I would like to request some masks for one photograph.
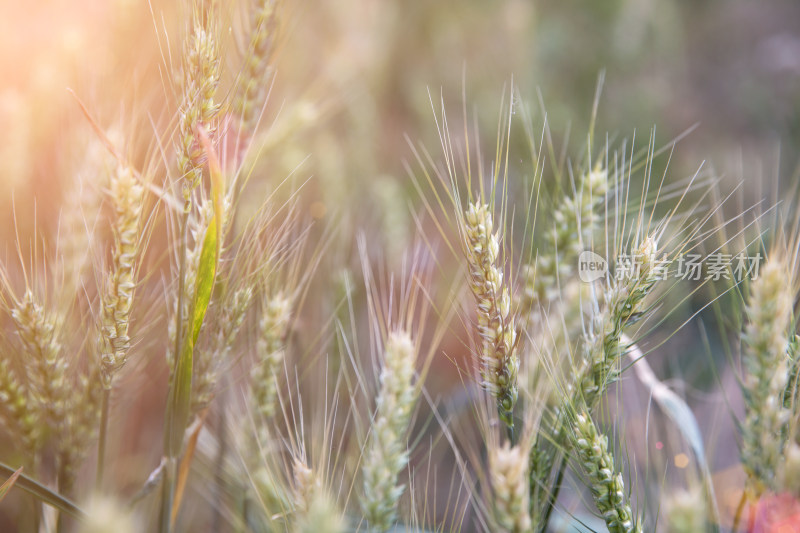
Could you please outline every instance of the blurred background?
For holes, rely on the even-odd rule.
[[[286,4],[275,67],[274,83],[262,122],[260,157],[253,172],[274,185],[290,174],[305,182],[302,205],[313,219],[337,221],[337,245],[329,247],[332,272],[359,271],[356,232],[367,232],[370,253],[385,255],[392,264],[413,239],[414,223],[410,214],[421,205],[405,165],[418,170],[408,142],[425,144],[438,160],[439,141],[432,105],[459,117],[465,94],[468,113],[474,113],[485,145],[493,147],[501,105],[513,80],[520,103],[530,109],[534,132],[540,132],[545,118],[559,146],[578,158],[585,139],[598,80],[604,77],[596,128],[597,138],[622,139],[636,135],[638,147],[645,147],[654,126],[656,147],[665,146],[688,131],[669,162],[667,180],[689,177],[701,167],[719,177],[721,196],[739,187],[742,205],[753,205],[762,197],[775,198],[794,184],[800,141],[800,3],[793,0],[737,0],[667,1],[645,0],[578,1],[374,0],[302,0]],[[69,87],[103,127],[120,127],[133,160],[143,161],[159,143],[169,152],[172,140],[158,137],[175,122],[176,90],[170,80],[178,65],[187,7],[179,2],[41,0],[30,5],[4,0],[0,4],[0,236],[4,259],[14,254],[15,233],[30,237],[35,226],[46,235],[56,235],[60,217],[74,205],[74,186],[92,133]],[[701,421],[724,416],[716,378],[708,369],[708,350],[691,325],[658,350],[652,362],[660,377],[680,376],[679,386]],[[226,37],[223,87],[233,88],[241,59],[237,10],[232,7],[222,25]],[[708,423],[715,470],[725,477],[736,461],[736,450],[720,446],[729,430]],[[459,387],[458,374],[442,362],[444,386]],[[525,154],[526,137],[512,135],[513,154]],[[691,303],[673,319],[677,325],[698,309]]]

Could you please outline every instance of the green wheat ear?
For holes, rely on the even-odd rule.
[[[573,445],[587,480],[587,484],[592,494],[597,508],[607,525],[610,533],[641,533],[642,529],[634,520],[630,507],[627,501],[622,474],[616,470],[613,456],[609,450],[607,437],[599,433],[594,423],[587,413],[577,414],[572,427],[572,435]]]

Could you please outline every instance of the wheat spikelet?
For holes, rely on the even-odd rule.
[[[622,474],[616,471],[612,454],[608,451],[608,441],[605,436],[599,434],[595,425],[587,413],[577,415],[572,427],[573,431],[573,445],[587,479],[587,483],[592,493],[596,506],[606,523],[610,533],[625,533],[634,532],[641,533],[641,527],[634,523],[630,507],[626,500]]]
[[[784,407],[791,410],[795,416],[800,409],[800,404],[798,404],[798,388],[800,377],[800,335],[795,335],[790,338],[787,352],[789,369],[787,379],[786,387],[783,394],[783,403]]]
[[[409,335],[401,330],[389,335],[384,351],[384,366],[380,375],[380,389],[376,402],[376,409],[372,424],[370,438],[364,453],[362,468],[364,494],[361,502],[364,515],[371,527],[380,531],[387,531],[396,520],[396,507],[405,487],[397,484],[397,477],[408,462],[405,437],[418,395],[414,380],[416,349]]]
[[[470,286],[478,307],[478,330],[483,343],[480,359],[482,385],[496,400],[500,417],[509,428],[513,428],[513,409],[517,399],[517,377],[520,361],[515,351],[516,335],[509,291],[503,284],[503,274],[496,264],[500,249],[499,236],[493,233],[492,217],[487,205],[470,204],[463,218]]]
[[[489,459],[491,481],[494,493],[495,517],[502,530],[511,533],[522,533],[531,530],[531,519],[529,511],[528,459],[527,452],[519,445],[512,447],[506,442],[501,446],[491,449]]]
[[[775,476],[781,457],[784,441],[781,434],[790,412],[783,405],[782,399],[787,383],[787,351],[789,347],[787,334],[792,312],[792,296],[786,288],[790,276],[783,260],[778,257],[772,257],[767,260],[757,278],[751,283],[746,311],[748,320],[742,339],[745,347],[743,361],[746,372],[744,381],[747,412],[742,428],[743,442],[742,459],[751,481],[751,488],[758,495],[765,488],[775,488]]]

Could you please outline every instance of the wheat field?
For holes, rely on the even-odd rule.
[[[800,530],[800,338],[794,311],[800,296],[800,195],[797,165],[800,14],[789,0],[766,7],[738,0],[727,11],[647,2],[577,3],[306,1],[286,0],[87,2],[2,3],[2,57],[0,167],[0,532],[335,532],[356,531],[778,533]]]

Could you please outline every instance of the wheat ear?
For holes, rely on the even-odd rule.
[[[381,531],[387,531],[396,520],[396,507],[405,487],[397,483],[397,477],[408,462],[407,446],[405,436],[419,393],[414,381],[416,349],[409,335],[402,331],[395,331],[388,337],[384,351],[384,366],[380,375],[380,389],[376,402],[376,409],[372,424],[369,442],[365,448],[362,466],[363,488],[362,508],[366,519],[372,528]]]
[[[243,130],[251,133],[255,128],[261,109],[265,102],[268,85],[265,80],[269,73],[279,25],[279,13],[281,1],[277,0],[256,0],[251,2],[251,19],[250,40],[240,80],[240,93],[235,102],[235,106],[241,117]]]
[[[782,399],[787,383],[787,351],[789,347],[787,333],[791,320],[793,303],[791,293],[785,288],[790,277],[786,266],[780,257],[771,257],[764,265],[757,279],[752,281],[746,311],[748,320],[743,337],[744,347],[743,361],[746,372],[744,381],[746,404],[746,417],[742,427],[743,442],[742,459],[749,476],[751,489],[758,495],[766,488],[774,489],[776,472],[780,463],[785,440],[782,435],[783,427],[789,416],[790,411],[784,407]]]
[[[688,490],[679,490],[670,495],[665,504],[665,514],[669,533],[694,533],[706,531],[708,514],[705,503],[707,501],[702,492],[701,486],[697,485]]]
[[[495,516],[498,524],[504,531],[511,533],[523,533],[531,530],[531,519],[529,510],[528,459],[527,451],[519,444],[513,447],[507,442],[501,446],[490,449],[489,465],[494,497]]]
[[[587,413],[576,415],[572,428],[573,432],[573,445],[581,464],[596,505],[606,523],[610,533],[628,533],[632,532],[641,533],[641,527],[634,522],[632,512],[626,499],[623,478],[620,472],[616,471],[612,454],[608,451],[608,441],[606,436],[599,434],[594,423]]]
[[[22,300],[17,303],[11,313],[12,318],[27,358],[26,365],[30,385],[29,397],[32,401],[31,409],[36,413],[37,424],[49,429],[59,435],[64,423],[64,416],[68,409],[69,388],[67,363],[61,352],[61,345],[57,337],[57,326],[55,318],[39,304],[30,290],[26,290]]]
[[[524,282],[523,299],[523,308],[534,311],[537,303],[547,305],[560,299],[559,287],[574,276],[573,264],[582,251],[590,246],[601,216],[597,209],[603,203],[609,187],[608,171],[600,166],[585,174],[575,183],[576,191],[575,195],[564,195],[552,214],[552,228],[546,231],[545,252],[539,255],[535,265],[523,269]]]
[[[199,349],[196,353],[193,369],[192,394],[192,412],[196,414],[209,405],[213,397],[220,366],[229,360],[232,349],[235,344],[237,335],[241,328],[252,300],[253,292],[251,288],[246,287],[235,291],[226,303],[220,317],[220,326],[212,337],[208,347]]]
[[[606,296],[607,305],[603,311],[594,318],[595,328],[584,341],[584,350],[585,356],[578,383],[583,401],[590,409],[595,406],[609,385],[618,378],[619,370],[619,363],[625,349],[621,341],[625,326],[640,313],[642,304],[645,298],[652,290],[660,275],[656,267],[658,246],[654,238],[648,236],[638,248],[633,256],[638,258],[638,267],[629,277],[615,282]]]
[[[513,428],[513,409],[518,397],[517,382],[519,359],[516,353],[516,332],[508,287],[503,285],[503,273],[497,265],[500,248],[499,235],[494,233],[492,218],[488,205],[472,203],[463,217],[470,287],[477,303],[478,329],[482,342],[480,365],[483,388],[496,398],[500,418],[509,428]]]
[[[0,417],[9,434],[18,436],[20,448],[34,455],[38,449],[40,432],[35,414],[29,407],[29,393],[23,382],[19,380],[8,361],[0,359]]]
[[[143,206],[143,188],[135,176],[131,168],[120,165],[110,183],[110,194],[114,211],[114,217],[111,224],[114,236],[114,246],[111,266],[101,304],[101,323],[98,347],[100,355],[102,382],[106,389],[111,389],[113,377],[126,362],[130,347],[129,326],[135,283],[136,264],[139,253],[140,223]]]
[[[277,378],[285,357],[285,340],[291,315],[291,299],[279,293],[266,299],[263,305],[262,314],[259,324],[259,335],[256,348],[257,360],[251,372],[251,391],[252,401],[258,421],[263,429],[268,420],[275,414],[277,389]],[[263,432],[259,437],[262,442],[268,437]]]
[[[199,20],[195,21],[184,51],[183,80],[183,97],[179,118],[178,170],[183,180],[184,211],[190,211],[192,191],[201,183],[204,154],[197,135],[197,129],[201,124],[211,136],[216,130],[215,122],[220,108],[215,99],[220,77],[220,61],[219,46],[210,24],[205,25]],[[195,15],[196,20],[200,15]]]

